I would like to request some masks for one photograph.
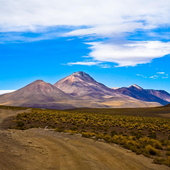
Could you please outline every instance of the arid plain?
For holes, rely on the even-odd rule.
[[[127,170],[166,170],[170,169],[168,166],[162,165],[153,164],[153,159],[148,158],[142,155],[137,155],[134,153],[115,144],[110,144],[103,142],[95,141],[91,139],[87,139],[82,137],[78,134],[70,135],[69,133],[57,132],[51,129],[33,128],[34,129],[23,130],[5,129],[6,124],[3,121],[22,112],[29,113],[31,109],[21,110],[23,108],[15,108],[1,107],[0,112],[0,124],[1,122],[0,131],[0,158],[0,166],[2,170],[37,170],[41,169],[46,170],[46,169],[63,170],[81,170],[91,169],[112,170],[120,170],[118,169]]]

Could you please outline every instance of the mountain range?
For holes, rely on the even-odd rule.
[[[127,95],[140,100],[144,101],[148,101],[148,102],[152,101],[153,102],[157,102],[163,105],[165,105],[169,103],[170,101],[170,94],[163,90],[154,90],[144,89],[139,86],[135,84],[128,87],[124,87],[116,89],[115,88],[115,92],[118,92],[122,94]]]
[[[19,106],[34,107],[42,108],[59,109],[65,109],[81,107],[100,108],[111,108],[146,107],[152,107],[165,105],[170,103],[170,94],[163,90],[156,90],[144,89],[139,86],[135,84],[129,87],[115,88],[110,88],[96,81],[89,75],[81,71],[72,74],[60,80],[53,85],[49,83],[47,83],[42,80],[37,80],[22,88],[18,90],[11,93],[0,95],[0,104],[3,105]]]

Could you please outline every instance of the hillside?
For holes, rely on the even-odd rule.
[[[73,108],[73,106],[68,104],[64,104],[64,102],[72,100],[72,97],[69,95],[60,90],[49,83],[47,83],[42,80],[36,80],[28,85],[14,92],[2,95],[0,95],[0,101],[1,105],[23,106],[29,107],[33,107],[52,108],[58,109],[69,108]]]
[[[139,86],[135,84],[128,87],[124,87],[116,89],[115,88],[115,92],[117,92],[134,98],[137,99],[144,101],[151,102],[157,102],[163,105],[165,105],[169,103],[170,99],[170,94],[162,90],[163,91],[154,90],[150,90],[144,89]]]
[[[37,80],[22,88],[14,92],[2,95],[0,95],[0,104],[3,105],[17,106],[34,107],[43,108],[60,109],[83,108],[121,108],[144,107],[152,107],[159,106],[169,103],[164,99],[169,99],[168,93],[162,92],[157,93],[154,91],[148,91],[143,89],[136,85],[130,86],[129,88],[125,88],[112,89],[108,87],[103,84],[96,81],[89,75],[83,72],[79,71],[68,76],[60,80],[53,85],[49,83],[47,83],[42,80]],[[155,95],[152,94],[155,93]]]

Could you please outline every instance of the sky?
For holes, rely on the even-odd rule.
[[[77,71],[83,71],[90,75],[96,80],[104,84],[109,87],[122,87],[137,84],[146,89],[160,89],[165,90],[170,93],[170,70],[169,66],[170,60],[170,0],[104,0],[47,0],[0,0],[0,90],[0,94],[16,90],[38,79],[42,79],[46,82],[53,84],[59,80]]]

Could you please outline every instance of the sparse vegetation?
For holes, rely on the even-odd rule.
[[[170,147],[170,142],[169,138],[170,134],[170,119],[157,117],[147,117],[123,115],[108,114],[103,112],[99,113],[90,113],[75,111],[44,110],[40,109],[32,109],[30,113],[22,113],[15,116],[10,124],[10,128],[22,129],[23,130],[28,128],[37,127],[45,128],[47,125],[49,129],[50,128],[54,128],[58,132],[68,132],[72,134],[79,133],[84,137],[89,138],[100,141],[104,141],[110,143],[115,143],[120,145],[138,154],[142,154],[148,157],[154,158],[154,162],[160,164],[164,164],[170,167],[170,159],[169,155]]]
[[[0,105],[0,109],[4,109],[17,110],[25,110],[30,108],[27,107],[20,107],[12,106],[8,106]]]

